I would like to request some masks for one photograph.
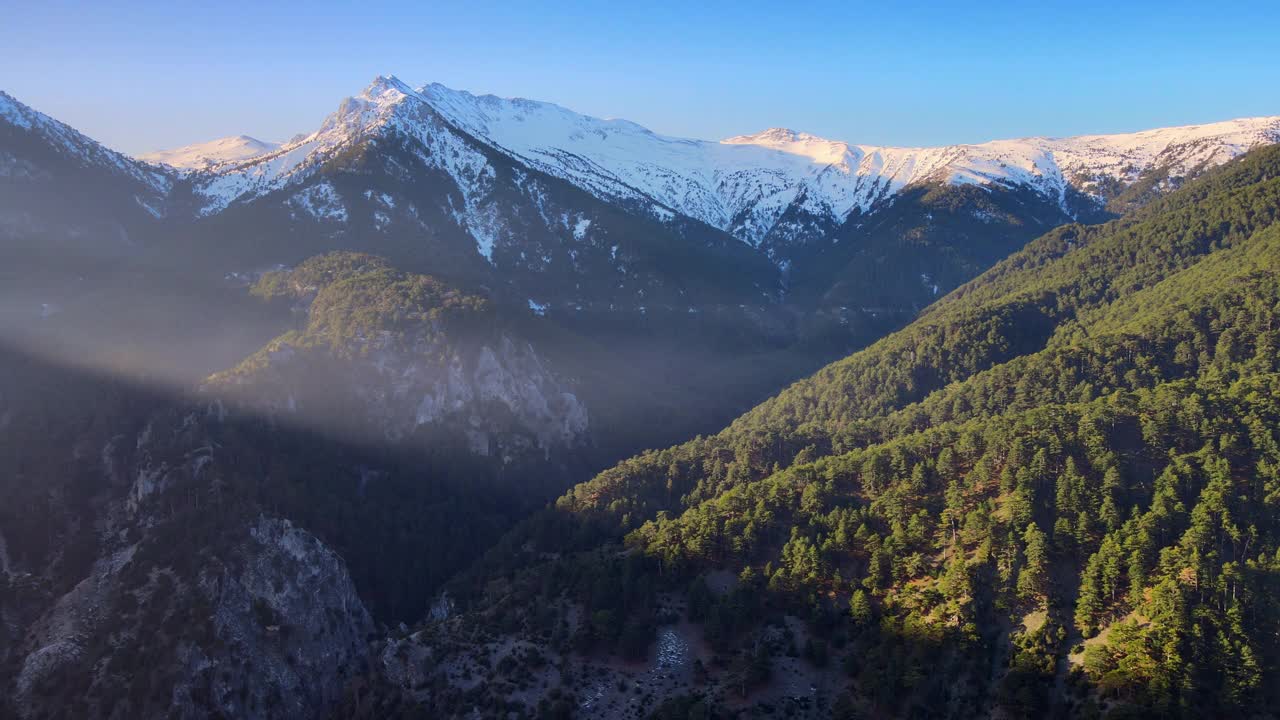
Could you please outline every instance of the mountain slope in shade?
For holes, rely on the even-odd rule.
[[[157,220],[171,215],[174,179],[164,171],[114,151],[0,91],[0,249],[6,253],[44,253],[74,250],[76,257],[97,259],[126,253],[144,244]]]
[[[74,160],[87,167],[98,166],[132,179],[158,192],[170,190],[171,183],[164,173],[148,167],[125,155],[109,149],[65,124],[29,107],[0,90],[0,126],[13,134],[23,133],[43,139],[49,147],[68,159]],[[0,176],[11,176],[20,172],[20,166],[6,144],[0,158]]]
[[[238,135],[172,149],[160,150],[140,155],[137,159],[182,169],[202,169],[229,162],[247,160],[273,151],[280,147],[280,143],[265,142],[246,135]]]

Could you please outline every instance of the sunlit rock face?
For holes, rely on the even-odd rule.
[[[284,334],[232,370],[212,376],[202,387],[207,395],[298,422],[391,443],[421,443],[443,432],[456,436],[474,453],[509,460],[532,453],[544,456],[585,442],[589,424],[587,408],[541,354],[506,323],[485,298],[461,293],[427,276],[399,272],[377,257],[348,253],[337,253],[312,259],[292,271],[277,273],[260,281],[255,292],[286,302],[307,319],[304,329]]]
[[[220,374],[203,387],[212,395],[222,394],[301,422],[331,424],[365,433],[374,432],[391,442],[412,442],[418,432],[451,431],[463,434],[472,453],[509,458],[532,450],[542,454],[584,442],[589,425],[587,409],[564,381],[557,378],[530,344],[501,333],[485,344],[455,343],[446,336],[420,337],[406,347],[382,337],[362,346],[361,351],[344,357],[279,341],[261,355],[262,364],[230,374]]]
[[[415,425],[458,422],[465,417],[473,450],[487,454],[491,446],[519,446],[520,431],[532,438],[536,447],[547,451],[558,445],[569,446],[581,441],[588,427],[587,410],[573,393],[550,373],[531,345],[502,334],[494,348],[484,344],[471,359],[452,352],[447,376],[441,380],[432,369],[409,363],[398,376],[407,380],[405,391],[409,396],[421,396],[414,418]],[[504,416],[516,424],[514,429],[500,419]]]

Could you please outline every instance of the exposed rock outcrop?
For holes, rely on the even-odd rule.
[[[312,533],[237,499],[223,497],[225,478],[200,417],[186,410],[158,413],[135,434],[111,437],[98,453],[80,453],[76,465],[100,491],[87,505],[69,506],[50,515],[50,535],[63,533],[57,522],[71,523],[70,536],[51,558],[12,556],[0,539],[0,639],[8,638],[0,660],[7,710],[21,717],[75,717],[284,718],[321,716],[341,698],[346,681],[364,668],[373,623],[341,558]],[[51,503],[76,502],[63,499],[54,487]],[[71,556],[92,553],[87,564]]]
[[[398,273],[377,257],[338,253],[310,260],[273,283],[270,277],[258,283],[261,294],[288,297],[308,317],[305,329],[283,335],[235,369],[212,377],[203,387],[210,396],[227,396],[252,407],[346,434],[371,436],[380,441],[413,442],[416,434],[446,432],[463,439],[473,453],[509,460],[532,453],[547,457],[554,450],[584,443],[589,423],[588,412],[571,387],[528,342],[498,321],[485,299],[457,294],[425,276]],[[391,312],[375,315],[384,299]]]

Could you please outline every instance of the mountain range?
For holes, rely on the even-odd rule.
[[[921,307],[1044,230],[1066,221],[1098,221],[1139,194],[1165,190],[1253,147],[1280,140],[1280,118],[1258,118],[1116,135],[1024,139],[934,148],[875,147],[831,141],[781,128],[712,142],[664,137],[627,121],[594,119],[548,103],[474,95],[431,83],[416,90],[386,75],[346,101],[313,132],[278,146],[240,136],[143,157],[179,166],[152,165],[114,153],[7,96],[0,99],[10,130],[31,137],[87,171],[125,176],[133,202],[121,202],[116,214],[143,209],[156,223],[189,225],[208,256],[217,242],[224,270],[245,271],[269,262],[294,263],[317,250],[353,245],[421,263],[430,246],[431,272],[500,281],[539,306],[561,308],[598,304],[698,306],[709,301],[769,303],[788,295],[845,307]],[[892,293],[848,280],[869,264],[901,286]],[[7,176],[38,172],[38,160],[14,156]],[[297,235],[301,227],[312,236],[301,243],[264,239],[263,232]],[[935,246],[926,258],[902,258],[904,244]],[[121,219],[124,235],[146,235],[137,218]],[[12,211],[9,220],[36,224],[43,220]],[[645,243],[632,242],[634,227],[645,227]],[[228,244],[227,234],[251,236]]]
[[[780,127],[714,142],[665,137],[625,120],[599,120],[549,103],[474,95],[433,83],[414,90],[393,77],[380,77],[359,95],[346,101],[316,132],[281,146],[270,145],[253,154],[245,144],[232,142],[224,147],[194,146],[171,152],[202,155],[208,166],[195,181],[197,193],[208,200],[199,212],[209,214],[298,182],[337,151],[389,132],[417,137],[422,146],[431,148],[434,118],[538,171],[564,179],[600,198],[664,220],[677,213],[730,234],[750,246],[784,251],[789,245],[822,240],[820,228],[828,230],[889,200],[909,186],[936,183],[947,185],[975,184],[997,189],[1025,186],[1053,201],[1068,215],[1096,211],[1121,190],[1158,171],[1175,183],[1260,145],[1280,141],[1280,117],[1256,118],[1119,135],[1021,139],[931,148],[876,147],[829,140]],[[465,198],[483,195],[484,174],[454,150],[435,150],[441,169],[448,170]],[[488,258],[493,247],[473,217],[468,219],[480,253]],[[346,211],[337,204],[328,210],[313,208],[327,217],[340,218]],[[811,218],[816,225],[806,228],[794,224],[797,217]],[[574,223],[575,236],[589,231],[589,224]],[[169,154],[161,152],[144,157],[161,161]]]

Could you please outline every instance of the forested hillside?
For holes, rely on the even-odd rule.
[[[1272,716],[1280,671],[1280,267],[1280,149],[1261,149],[1116,222],[1057,228],[934,305],[909,327],[781,392],[716,435],[631,459],[576,488],[492,553],[486,568],[454,588],[497,631],[591,660],[615,652],[641,657],[655,632],[685,619],[700,628],[699,670],[688,686],[656,694],[662,718],[755,707],[777,678],[769,669],[795,655],[823,678],[838,666],[840,682],[823,686],[838,717],[1100,716],[1115,717]],[[543,706],[574,697],[582,686],[566,682]],[[468,695],[512,698],[495,680]],[[427,697],[454,697],[440,688]]]
[[[650,500],[617,488],[671,484],[675,500],[692,490],[697,498],[710,496],[721,484],[734,485],[791,464],[800,451],[812,458],[865,445],[933,424],[1055,402],[1089,400],[1115,389],[1135,389],[1140,377],[1103,356],[1086,368],[1084,358],[1121,339],[1106,331],[1106,318],[1147,300],[1137,292],[1151,289],[1214,254],[1246,239],[1280,219],[1280,153],[1266,148],[1133,215],[1099,226],[1068,225],[1054,230],[929,308],[910,326],[788,388],[738,419],[721,434],[628,461],[571,492],[560,504],[575,511],[608,509],[616,500]],[[1028,364],[1075,354],[1079,361],[1042,366],[1051,377],[1040,382],[1070,389],[1048,396],[1029,387],[1038,368]],[[706,472],[692,459],[718,455],[724,470]],[[653,499],[651,510],[674,509],[661,499]],[[1111,351],[1137,366],[1133,353]],[[661,473],[661,482],[646,482]]]

